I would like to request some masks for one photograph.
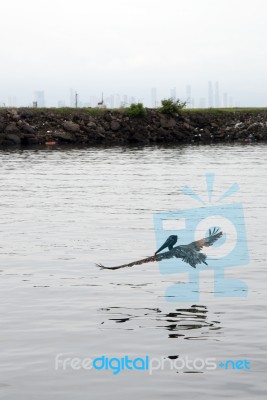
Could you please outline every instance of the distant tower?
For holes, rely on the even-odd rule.
[[[227,108],[228,106],[228,93],[224,92],[226,93],[223,93],[223,107]]]
[[[199,104],[200,108],[206,108],[206,100],[203,96],[202,98],[201,96]]]
[[[40,107],[45,107],[45,98],[44,91],[35,91],[34,96],[34,101],[37,102],[37,106]]]
[[[58,108],[61,108],[66,107],[65,101],[63,100],[59,100],[58,103]]]
[[[215,86],[215,107],[218,108],[220,107],[220,102],[219,87],[219,83],[220,82],[216,81]]]
[[[125,93],[123,96],[123,102],[124,106],[127,106],[128,102],[128,97]]]
[[[75,107],[75,94],[73,89],[71,87],[70,92],[70,107]]]
[[[170,91],[170,97],[174,100],[176,100],[177,97],[176,92],[176,87],[173,87]]]
[[[209,81],[208,86],[208,107],[210,107],[210,108],[214,107],[214,98],[213,89],[213,85],[211,81]]]
[[[114,108],[114,97],[113,93],[110,97],[110,107],[113,108]]]
[[[116,94],[115,99],[115,107],[118,108],[120,107],[121,103],[121,98],[120,94]]]
[[[192,102],[192,98],[191,85],[187,85],[186,88],[186,101],[188,106],[190,106]]]
[[[153,108],[157,107],[157,92],[156,88],[152,88],[151,91],[151,107]]]
[[[104,100],[103,93],[102,91],[102,96],[101,101],[97,103],[98,107],[105,108]]]

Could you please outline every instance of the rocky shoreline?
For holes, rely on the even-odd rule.
[[[22,108],[20,109],[0,109],[0,148],[12,146],[26,147],[40,145],[73,144],[81,144],[87,146],[99,144],[112,146],[113,145],[145,144],[194,143],[235,142],[267,141],[267,110],[242,111],[198,110],[183,111],[179,114],[169,116],[153,109],[146,109],[146,115],[141,117],[132,117],[127,114],[127,110],[79,109],[40,109]]]

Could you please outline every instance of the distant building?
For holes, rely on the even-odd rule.
[[[120,107],[121,103],[121,98],[120,94],[116,94],[115,97],[115,107],[118,108]]]
[[[129,104],[133,104],[137,102],[136,101],[135,97],[131,96],[129,100]]]
[[[113,93],[110,97],[110,107],[113,108],[114,108],[114,97]]]
[[[178,99],[177,98],[176,89],[176,87],[173,87],[170,91],[170,97],[174,100]]]
[[[75,93],[73,89],[71,87],[70,92],[70,107],[73,107],[71,108],[75,107]]]
[[[157,90],[156,88],[152,88],[151,91],[151,108],[153,108],[157,107]]]
[[[102,91],[102,96],[101,101],[98,102],[97,105],[98,108],[106,108],[106,105],[104,101],[103,93]]]
[[[206,108],[206,98],[202,97],[201,99],[200,97],[199,106],[201,108]]]
[[[34,94],[34,101],[37,102],[37,107],[45,107],[45,96],[44,91],[35,91]]]
[[[58,103],[58,108],[61,108],[66,107],[65,101],[61,100],[59,100]]]
[[[219,83],[217,80],[215,83],[215,107],[218,108],[220,107],[220,100],[219,87]]]
[[[228,93],[224,92],[226,93],[223,93],[223,107],[226,108],[228,107]]]
[[[122,100],[123,106],[127,106],[128,104],[128,97],[125,93],[123,96],[123,102]]]
[[[11,107],[16,107],[16,97],[12,96],[9,96],[8,99],[8,106]]]
[[[186,85],[186,101],[188,106],[191,107],[192,107],[192,92],[191,85]]]
[[[213,108],[214,106],[214,98],[213,87],[213,83],[210,81],[209,80],[208,87],[208,107]]]

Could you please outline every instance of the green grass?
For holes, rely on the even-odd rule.
[[[114,114],[127,114],[127,108],[115,108],[111,109],[93,108],[74,108],[70,107],[56,108],[41,108],[23,107],[17,108],[11,107],[9,108],[0,108],[0,113],[8,110],[14,109],[19,112],[23,110],[28,110],[32,111],[37,114],[43,112],[53,113],[61,115],[68,115],[73,114],[77,115],[82,114],[96,116],[101,116],[107,112],[111,112]],[[188,108],[181,109],[181,114],[203,114],[210,115],[208,114],[216,115],[239,113],[259,113],[267,111],[267,107],[244,107],[240,108],[196,108],[192,109]],[[147,111],[155,111],[160,113],[160,109],[152,109],[146,108]]]
[[[239,108],[235,107],[233,108],[193,108],[195,109],[186,108],[182,110],[183,113],[194,114],[194,113],[213,114],[233,113],[247,112],[251,113],[255,113],[267,111],[267,107],[241,107]]]

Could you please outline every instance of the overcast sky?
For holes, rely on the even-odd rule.
[[[70,87],[78,92],[80,101],[88,102],[93,95],[100,99],[102,90],[105,97],[114,94],[133,96],[147,105],[151,106],[151,88],[157,88],[157,98],[170,97],[170,89],[176,87],[177,97],[184,98],[186,94],[186,85],[191,85],[196,107],[202,97],[208,98],[208,81],[219,81],[220,95],[225,91],[241,106],[267,106],[267,0],[259,0],[97,0],[10,0],[1,2],[0,45],[0,103],[12,101],[11,97],[16,97],[17,105],[28,105],[32,103],[34,91],[45,90],[46,106],[56,106],[59,100],[64,100],[69,106]]]

